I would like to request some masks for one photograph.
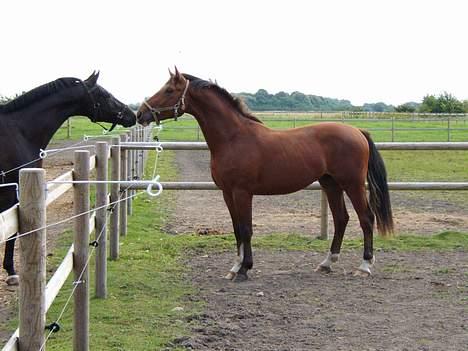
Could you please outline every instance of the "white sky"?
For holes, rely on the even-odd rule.
[[[0,5],[0,94],[8,96],[18,92],[25,91],[62,76],[72,76],[84,79],[95,69],[101,70],[100,84],[126,103],[137,102],[157,91],[168,78],[167,68],[176,65],[181,71],[206,79],[211,78],[231,92],[255,92],[260,88],[267,89],[270,93],[300,91],[304,93],[351,100],[354,105],[381,101],[393,104],[422,100],[423,95],[448,91],[460,99],[468,99],[468,2],[463,0],[401,0],[243,1],[174,0],[158,1],[87,1],[32,1],[3,1]]]

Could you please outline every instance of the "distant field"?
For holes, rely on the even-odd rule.
[[[326,121],[332,121],[349,124],[370,131],[374,140],[379,142],[394,141],[468,141],[468,116],[427,115],[415,117],[411,115],[391,114],[343,114],[339,112],[334,113],[270,112],[254,113],[268,126],[275,129],[284,129],[314,124]],[[162,140],[197,141],[205,140],[194,118],[190,116],[183,116],[177,123],[172,120],[165,121],[163,130],[160,134]],[[72,117],[71,122],[71,139],[79,139],[86,135],[102,135],[103,130],[99,125],[92,123],[85,117]],[[67,138],[67,121],[54,136],[54,140],[62,140]],[[117,126],[113,134],[121,133],[124,129]],[[104,123],[105,127],[110,127],[109,123]]]
[[[320,115],[319,113],[310,114],[304,113],[286,113],[261,113],[255,114],[268,126],[275,129],[284,129],[320,123],[326,121],[332,121],[349,124],[370,131],[375,141],[402,141],[468,141],[468,117],[451,117],[443,116],[416,118],[385,115],[377,118],[370,118],[365,115],[356,117],[347,115],[343,117],[340,113],[332,114],[328,113]],[[163,140],[200,141],[205,140],[194,118],[190,116],[183,116],[177,123],[169,121],[164,124],[164,128],[160,135]]]

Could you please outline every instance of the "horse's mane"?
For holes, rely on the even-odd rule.
[[[0,104],[0,112],[14,112],[19,110],[34,103],[39,100],[47,97],[65,88],[75,85],[77,81],[81,81],[79,79],[66,77],[67,78],[60,78],[51,82],[45,84],[35,88],[4,104]]]
[[[218,92],[222,96],[227,100],[232,107],[240,113],[240,115],[244,117],[259,123],[264,123],[261,121],[250,112],[244,102],[240,98],[232,96],[229,92],[215,83],[211,81],[207,81],[188,74],[183,74],[184,77],[190,81],[192,87],[201,89],[204,88],[211,88]]]

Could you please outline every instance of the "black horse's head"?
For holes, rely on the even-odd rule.
[[[88,117],[94,122],[107,122],[113,124],[110,130],[111,130],[118,124],[127,127],[133,126],[136,122],[136,118],[135,114],[128,106],[121,102],[101,86],[97,84],[99,73],[93,72],[90,77],[82,82],[88,98]]]

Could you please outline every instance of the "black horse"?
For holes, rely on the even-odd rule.
[[[111,131],[118,124],[128,128],[136,123],[135,114],[125,105],[96,83],[100,73],[94,73],[85,81],[75,78],[61,78],[36,88],[5,104],[0,106],[0,184],[11,183],[18,183],[19,175],[19,169],[23,167],[42,167],[42,161],[39,157],[40,149],[45,149],[56,131],[71,116],[80,115],[89,117],[92,122],[105,122],[112,123]],[[8,274],[6,281],[8,285],[17,285],[19,280],[15,272],[13,258],[16,233],[6,243],[3,265]],[[9,208],[17,202],[15,187],[0,187],[0,212]]]

